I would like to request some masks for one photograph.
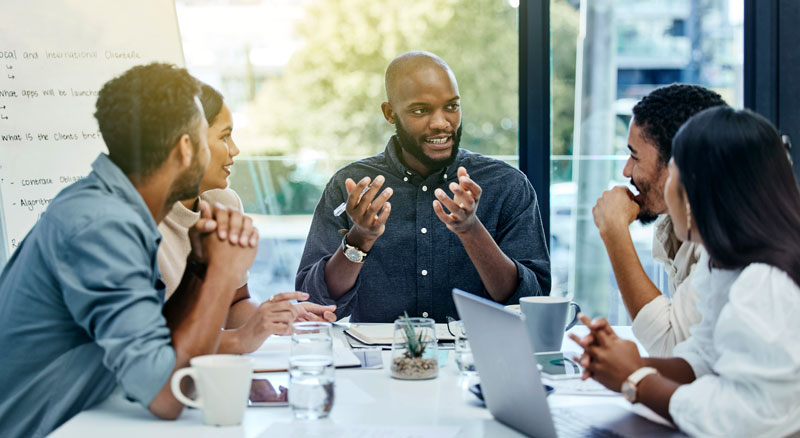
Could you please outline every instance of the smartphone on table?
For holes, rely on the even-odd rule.
[[[274,378],[268,379],[259,377],[252,379],[250,392],[248,406],[253,407],[273,407],[288,406],[288,391],[286,379]]]
[[[560,352],[554,352],[552,353],[537,353],[536,355],[543,377],[556,380],[561,379],[567,379],[580,378],[582,374],[583,370],[578,363],[568,357],[569,353],[565,354]]]

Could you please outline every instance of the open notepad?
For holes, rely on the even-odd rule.
[[[270,336],[258,350],[247,355],[253,358],[255,372],[264,372],[287,371],[289,359],[291,342],[291,336]],[[353,367],[357,367],[361,366],[361,362],[345,344],[339,338],[333,338],[333,354],[334,366],[338,368]]]
[[[344,332],[360,342],[367,345],[391,345],[393,341],[394,327],[394,323],[380,324],[360,324],[354,323]],[[454,336],[448,331],[446,323],[435,324],[435,330],[437,338],[439,342],[454,342]]]

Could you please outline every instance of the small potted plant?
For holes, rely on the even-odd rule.
[[[418,380],[435,378],[438,374],[438,342],[435,332],[435,320],[428,318],[409,318],[408,314],[404,311],[404,317],[395,320],[394,341],[393,339],[391,369],[392,377],[405,380]]]

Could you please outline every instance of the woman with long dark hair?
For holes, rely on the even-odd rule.
[[[604,319],[592,321],[582,316],[592,333],[582,339],[574,338],[583,348],[584,378],[591,377],[634,402],[643,403],[691,435],[752,436],[785,436],[800,430],[800,306],[800,192],[780,136],[767,120],[749,111],[720,107],[703,111],[689,120],[676,135],[664,195],[678,238],[702,244],[706,251],[691,278],[701,298],[697,305],[703,320],[691,329],[691,337],[676,347],[672,359],[641,359],[634,343],[617,337]]]
[[[185,275],[188,256],[191,250],[188,229],[200,218],[199,205],[200,200],[213,204],[220,204],[230,209],[243,210],[241,201],[236,193],[228,187],[228,177],[239,151],[232,137],[233,127],[232,115],[221,94],[211,86],[202,84],[200,99],[209,127],[207,137],[209,152],[209,161],[200,184],[199,196],[176,202],[159,226],[162,238],[158,253],[159,266],[165,286],[167,300],[175,292]],[[240,282],[229,311],[226,326],[221,337],[218,353],[249,353],[259,348],[267,337],[273,334],[286,334],[294,320],[335,320],[335,306],[323,306],[312,303],[293,304],[291,300],[307,300],[308,294],[298,292],[286,292],[275,295],[261,305],[250,298],[247,274]]]

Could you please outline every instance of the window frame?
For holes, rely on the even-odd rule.
[[[777,128],[781,134],[788,135],[793,142],[800,142],[800,108],[794,102],[793,96],[800,94],[800,82],[792,79],[800,66],[800,47],[795,43],[800,37],[800,29],[795,25],[800,19],[800,4],[791,0],[744,0],[744,107],[757,112],[771,121]],[[796,177],[800,181],[800,149],[793,147],[790,152]]]
[[[800,67],[800,45],[795,44],[800,38],[800,3],[793,0],[744,0],[744,106],[768,118],[782,132],[800,146],[800,106],[793,103],[793,96],[800,95],[800,82],[792,79]],[[551,75],[550,36],[550,0],[526,0],[520,2],[519,11],[519,168],[528,178],[536,191],[547,241],[550,237],[550,175],[551,119],[550,99]],[[793,147],[790,152],[794,163],[800,163],[800,147]],[[800,166],[794,164],[795,175],[800,181]]]
[[[519,168],[528,178],[536,192],[548,249],[550,245],[550,190],[551,104],[550,7],[550,0],[525,0],[520,2],[518,11],[519,23],[519,127],[518,139]]]

